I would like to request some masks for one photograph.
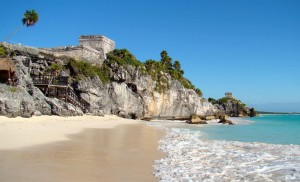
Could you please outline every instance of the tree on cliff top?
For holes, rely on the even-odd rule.
[[[22,21],[23,25],[20,26],[17,30],[13,32],[5,38],[2,42],[6,41],[7,40],[13,35],[19,31],[20,31],[23,26],[24,25],[25,25],[28,27],[35,25],[38,22],[39,18],[38,13],[34,10],[26,10],[24,14],[24,18],[23,16]]]
[[[168,71],[172,70],[172,58],[168,56],[168,55],[167,51],[163,50],[161,53],[161,63],[164,68],[165,72],[170,72]]]

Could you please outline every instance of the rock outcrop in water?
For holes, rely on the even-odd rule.
[[[218,100],[216,100],[211,98],[207,99],[217,108],[217,112],[216,115],[217,115],[220,120],[222,118],[219,118],[225,116],[236,117],[254,117],[257,115],[255,110],[254,108],[250,108],[239,100],[236,99],[232,97],[226,97],[226,96]]]
[[[90,77],[72,77],[71,81],[71,85],[78,96],[87,102],[90,106],[87,112],[97,115],[110,114],[115,114],[126,118],[161,119],[189,119],[193,114],[200,115],[212,115],[216,112],[216,108],[197,94],[194,90],[185,88],[180,82],[174,79],[168,74],[162,73],[168,88],[163,91],[157,91],[157,82],[149,75],[145,73],[142,67],[127,64],[123,65],[107,60],[105,62],[106,69],[109,71],[108,76],[109,81],[105,84],[98,76]],[[66,66],[69,59],[65,57],[56,57],[39,52],[38,49],[31,51],[27,51],[24,48],[20,49],[16,48],[10,50],[9,53],[17,69],[16,70],[15,86],[9,86],[0,82],[0,115],[13,117],[18,116],[29,117],[33,115],[52,115],[50,114],[65,116],[82,115],[83,111],[79,108],[69,103],[53,98],[46,97],[32,82],[31,75],[41,75],[48,71],[51,64],[60,64],[66,67],[65,74],[69,74],[72,76],[72,70]]]

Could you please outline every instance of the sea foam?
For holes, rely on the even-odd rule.
[[[165,136],[160,142],[160,149],[167,154],[165,158],[156,161],[154,166],[155,174],[162,182],[177,181],[300,181],[300,145],[280,145],[260,143],[251,143],[232,141],[218,141],[202,139],[201,132],[184,128],[182,123],[174,123],[177,128],[170,127],[171,123],[163,124],[162,122],[151,124],[151,125],[165,128],[166,132]]]

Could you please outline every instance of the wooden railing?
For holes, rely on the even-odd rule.
[[[89,105],[85,102],[83,102],[83,99],[79,99],[73,90],[69,89],[67,91],[67,97],[68,101],[72,103],[72,104],[82,108],[83,109],[87,109]]]
[[[48,75],[33,75],[31,76],[34,84],[37,85],[56,85],[67,86],[68,84],[68,79],[69,77],[62,76],[54,77],[55,76],[50,74]]]

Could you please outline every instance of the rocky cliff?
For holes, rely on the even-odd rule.
[[[146,68],[127,64],[121,65],[106,59],[105,64],[108,78],[108,82],[104,83],[98,76],[71,78],[71,85],[78,96],[90,104],[87,112],[95,115],[110,114],[114,114],[128,118],[151,119],[155,118],[168,119],[188,119],[192,114],[201,115],[212,115],[218,110],[210,103],[199,96],[194,90],[185,88],[180,82],[174,79],[168,74],[162,73],[168,88],[163,91],[157,91],[157,82],[149,75],[145,71]],[[16,50],[9,50],[9,54],[16,66],[15,82],[15,86],[9,86],[0,82],[0,114],[13,117],[18,116],[30,117],[31,115],[50,114],[67,116],[83,114],[82,110],[69,103],[53,98],[46,97],[38,88],[33,85],[30,75],[35,75],[44,74],[52,64],[60,64],[64,66],[64,74],[70,74],[72,77],[72,70],[67,67],[69,58],[59,58],[39,53],[38,51],[33,53],[14,49]]]
[[[108,63],[111,74],[111,82],[105,85],[101,81],[98,77],[92,79],[88,78],[80,81],[76,84],[75,89],[81,94],[79,95],[91,104],[91,113],[102,111],[106,114],[116,114],[124,117],[152,119],[154,118],[169,119],[184,119],[188,118],[193,114],[203,115],[207,114],[211,114],[215,112],[215,108],[208,102],[199,97],[196,92],[190,89],[186,89],[177,81],[170,78],[168,82],[170,87],[167,91],[162,93],[155,91],[155,82],[149,75],[143,74],[139,68],[130,65],[126,65],[126,69],[122,66],[115,63],[109,65]]]
[[[10,117],[22,116],[23,117],[30,117],[33,115],[57,115],[66,116],[81,115],[82,111],[70,104],[64,102],[55,98],[50,98],[46,97],[40,90],[33,85],[32,80],[30,76],[30,71],[35,72],[35,69],[42,70],[41,66],[37,68],[37,63],[32,64],[31,67],[24,66],[24,63],[32,62],[39,62],[45,64],[43,57],[39,57],[35,55],[19,55],[11,57],[13,62],[14,62],[16,69],[14,86],[9,86],[6,84],[0,83],[0,115],[4,115]]]
[[[257,115],[255,110],[252,108],[247,107],[247,105],[241,102],[241,101],[234,98],[230,98],[224,97],[218,100],[217,100],[210,98],[209,99],[210,102],[217,108],[217,112],[216,115],[224,115],[232,117],[253,117]]]

